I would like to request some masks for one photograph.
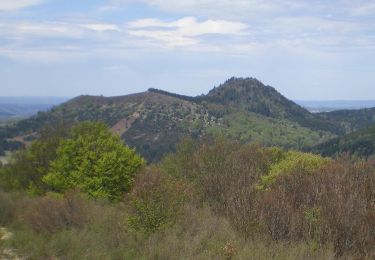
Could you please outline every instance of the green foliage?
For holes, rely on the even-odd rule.
[[[212,259],[232,258],[237,259],[331,259],[335,256],[351,259],[372,259],[374,255],[375,202],[375,161],[344,158],[337,160],[328,160],[315,155],[291,151],[287,153],[278,147],[264,148],[254,145],[246,145],[220,138],[201,144],[186,139],[179,147],[177,154],[168,156],[161,164],[152,166],[136,176],[135,183],[122,202],[109,203],[105,200],[80,199],[56,194],[19,200],[17,197],[0,194],[0,222],[15,234],[7,243],[8,248],[13,248],[16,252],[34,259],[64,258],[71,259]],[[264,182],[263,176],[269,176],[266,188],[257,189],[255,185]]]
[[[4,192],[0,190],[0,225],[2,225],[9,224],[15,216],[14,217],[15,214],[14,213],[16,205],[13,202],[11,194],[7,193]]]
[[[170,176],[178,178],[184,177],[183,178],[189,177],[188,171],[191,171],[192,165],[192,157],[194,153],[198,147],[198,143],[190,138],[185,138],[176,146],[176,152],[172,154],[166,155],[160,164],[163,171]]]
[[[130,195],[131,215],[129,218],[129,223],[132,228],[138,231],[148,234],[167,227],[173,226],[182,212],[184,204],[188,198],[189,192],[188,186],[184,182],[173,179],[163,174],[156,168],[152,169],[149,169],[144,173],[137,176],[136,182],[131,194]]]
[[[46,126],[41,130],[39,138],[31,143],[31,144],[27,149],[16,152],[12,155],[9,164],[0,169],[0,183],[5,190],[19,190],[21,189],[26,190],[33,194],[40,194],[46,191],[46,185],[41,179],[49,172],[50,162],[56,158],[56,152],[61,141],[67,134],[69,128],[59,123],[57,126]]]
[[[84,122],[73,127],[67,139],[62,141],[57,151],[57,155],[55,160],[51,162],[51,168],[49,173],[43,177],[43,181],[53,190],[59,192],[63,192],[69,189],[78,188],[95,198],[107,198],[111,200],[118,200],[129,190],[133,183],[136,173],[141,169],[144,164],[143,159],[132,150],[125,146],[119,137],[112,134],[104,123]]]
[[[311,149],[314,152],[322,154],[324,156],[336,156],[344,153],[348,153],[352,155],[364,158],[367,158],[375,154],[375,127],[372,126],[341,137],[333,139],[323,143],[316,146]]]
[[[290,151],[282,155],[277,153],[278,160],[270,168],[269,172],[261,177],[261,182],[258,188],[265,189],[274,183],[280,175],[291,173],[298,171],[307,174],[311,173],[325,165],[329,162],[329,159],[324,158],[318,155],[313,154],[294,151]]]
[[[13,234],[8,241],[0,241],[0,256],[3,248],[11,249],[18,258],[37,259],[70,259],[74,260],[89,259],[226,259],[230,257],[236,259],[333,259],[333,254],[331,248],[320,248],[314,249],[304,242],[293,243],[271,242],[255,237],[246,241],[234,230],[228,220],[217,215],[208,208],[199,208],[192,206],[188,206],[181,217],[174,226],[155,233],[146,235],[134,232],[123,222],[127,214],[126,208],[120,203],[110,203],[94,201],[87,201],[86,205],[78,204],[84,207],[88,219],[80,225],[70,225],[56,229],[52,232],[46,232],[38,229],[34,230],[26,219],[17,216],[12,219],[13,223],[8,230]],[[40,202],[40,198],[28,198],[32,204]],[[18,200],[14,200],[12,204],[21,205]],[[24,208],[19,208],[19,212],[23,215]]]
[[[243,143],[256,142],[268,146],[280,146],[289,149],[301,149],[308,146],[326,141],[335,136],[329,132],[319,131],[315,131],[306,127],[302,127],[297,123],[285,119],[269,118],[253,113],[240,111],[236,112],[233,112],[223,117],[223,125],[208,127],[207,132],[213,135],[219,133],[231,139],[238,140]]]
[[[339,110],[330,112],[326,112],[315,114],[319,117],[331,122],[340,123],[343,128],[343,133],[351,133],[355,131],[371,127],[375,124],[375,108],[366,108],[362,109],[344,110]]]
[[[153,89],[147,92],[132,95],[117,97],[89,96],[79,96],[46,112],[42,112],[35,116],[0,128],[0,153],[7,151],[10,147],[8,139],[13,137],[24,138],[29,134],[40,130],[45,123],[54,124],[62,120],[69,125],[88,120],[95,121],[101,120],[117,131],[130,147],[135,147],[140,154],[150,163],[161,161],[164,155],[175,151],[175,146],[187,135],[199,140],[206,135],[219,133],[227,137],[244,143],[255,142],[267,146],[281,146],[287,149],[303,149],[324,142],[341,134],[345,133],[345,125],[340,125],[341,121],[331,120],[321,115],[312,114],[298,105],[284,97],[273,88],[265,85],[253,78],[233,78],[204,95],[196,97],[187,97]]]

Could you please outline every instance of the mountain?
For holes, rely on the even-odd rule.
[[[238,107],[245,111],[254,112],[268,117],[289,119],[293,120],[297,118],[309,117],[310,113],[305,109],[284,97],[272,87],[266,86],[258,80],[254,78],[248,78],[244,79],[238,78],[231,78],[221,85],[211,90],[204,98],[205,100],[219,104]]]
[[[244,142],[255,142],[270,146],[276,145],[288,148],[301,149],[325,142],[339,135],[345,134],[346,130],[341,121],[334,119],[334,114],[313,114],[283,96],[272,87],[268,86],[253,78],[231,78],[221,85],[212,89],[207,95],[192,97],[171,93],[162,90],[150,89],[146,92],[123,96],[112,97],[94,96],[79,96],[46,112],[40,112],[31,118],[0,128],[0,149],[3,142],[3,150],[12,142],[25,142],[33,138],[45,124],[55,124],[62,122],[69,124],[86,120],[100,120],[106,122],[114,132],[120,135],[127,144],[135,148],[149,161],[157,161],[165,154],[174,150],[175,145],[185,136],[196,138],[220,134]]]
[[[202,98],[210,102],[237,107],[242,110],[256,113],[267,117],[290,120],[299,124],[300,126],[309,128],[320,131],[327,131],[336,134],[343,134],[343,130],[339,123],[331,120],[324,117],[316,116],[304,108],[280,94],[277,90],[270,86],[265,85],[255,78],[231,78],[218,87],[211,90],[207,95]]]

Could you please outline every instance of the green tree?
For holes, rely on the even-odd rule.
[[[0,186],[6,190],[17,190],[22,189],[34,194],[40,194],[46,192],[46,185],[42,180],[43,176],[47,174],[49,170],[50,162],[56,158],[56,152],[59,145],[63,138],[67,136],[69,128],[61,122],[55,125],[46,125],[39,134],[38,139],[34,140],[28,148],[13,153],[9,164],[5,165],[0,171]]]
[[[310,174],[327,164],[330,160],[319,155],[314,154],[295,151],[290,151],[283,154],[277,154],[276,158],[278,159],[271,166],[269,172],[265,175],[261,176],[261,184],[257,186],[260,189],[267,189],[271,185],[276,182],[279,176],[286,174],[292,173],[296,171],[306,174]]]
[[[96,122],[83,122],[73,127],[68,137],[62,141],[57,151],[56,159],[52,161],[50,171],[47,175],[43,177],[43,181],[54,191],[59,192],[63,192],[69,189],[77,188],[95,198],[106,198],[110,200],[118,200],[129,190],[133,183],[136,173],[141,169],[144,164],[144,160],[131,149],[124,145],[119,136],[113,135],[104,123]]]

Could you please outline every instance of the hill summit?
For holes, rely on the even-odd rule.
[[[69,124],[87,120],[98,121],[103,121],[111,127],[113,132],[121,136],[126,143],[135,148],[149,161],[157,161],[165,154],[174,150],[176,144],[185,136],[200,138],[204,136],[221,135],[244,142],[255,142],[267,145],[278,145],[287,148],[299,149],[326,141],[343,133],[345,129],[340,123],[331,119],[329,114],[317,115],[311,113],[285,97],[272,87],[266,85],[254,78],[237,78],[233,77],[204,95],[193,97],[176,94],[156,89],[150,89],[145,92],[122,96],[111,97],[83,95],[75,98],[46,112],[41,112],[31,118],[0,128],[0,149],[6,150],[10,142],[25,142],[37,136],[39,130],[46,124],[52,125],[60,123]]]

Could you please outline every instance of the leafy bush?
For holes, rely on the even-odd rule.
[[[267,174],[262,176],[260,185],[258,187],[262,189],[265,189],[275,182],[277,178],[281,175],[286,174],[293,172],[302,172],[306,174],[311,173],[325,165],[329,162],[329,159],[324,158],[318,155],[313,154],[294,151],[290,151],[284,154],[277,154],[278,160],[270,168]]]
[[[51,168],[49,173],[43,177],[43,181],[54,191],[59,192],[63,192],[69,189],[78,188],[85,192],[94,198],[107,198],[111,200],[120,200],[125,192],[128,192],[133,183],[135,174],[144,166],[144,160],[131,149],[124,145],[120,138],[111,133],[104,123],[84,122],[73,127],[67,139],[63,140],[58,148],[56,159],[51,162]]]
[[[0,169],[0,183],[5,190],[27,190],[31,193],[36,194],[41,194],[45,192],[47,188],[45,183],[42,180],[43,176],[47,174],[50,168],[50,162],[56,158],[56,151],[61,141],[67,134],[69,128],[62,124],[58,124],[57,126],[45,126],[41,131],[38,139],[32,142],[29,148],[25,150],[23,150],[13,153],[11,160],[9,164]]]
[[[166,227],[171,226],[176,222],[182,211],[184,203],[188,198],[190,192],[187,184],[182,181],[175,180],[161,173],[159,169],[155,168],[152,168],[137,176],[134,187],[130,195],[131,215],[129,219],[130,226],[136,230],[146,233],[151,233]]]

